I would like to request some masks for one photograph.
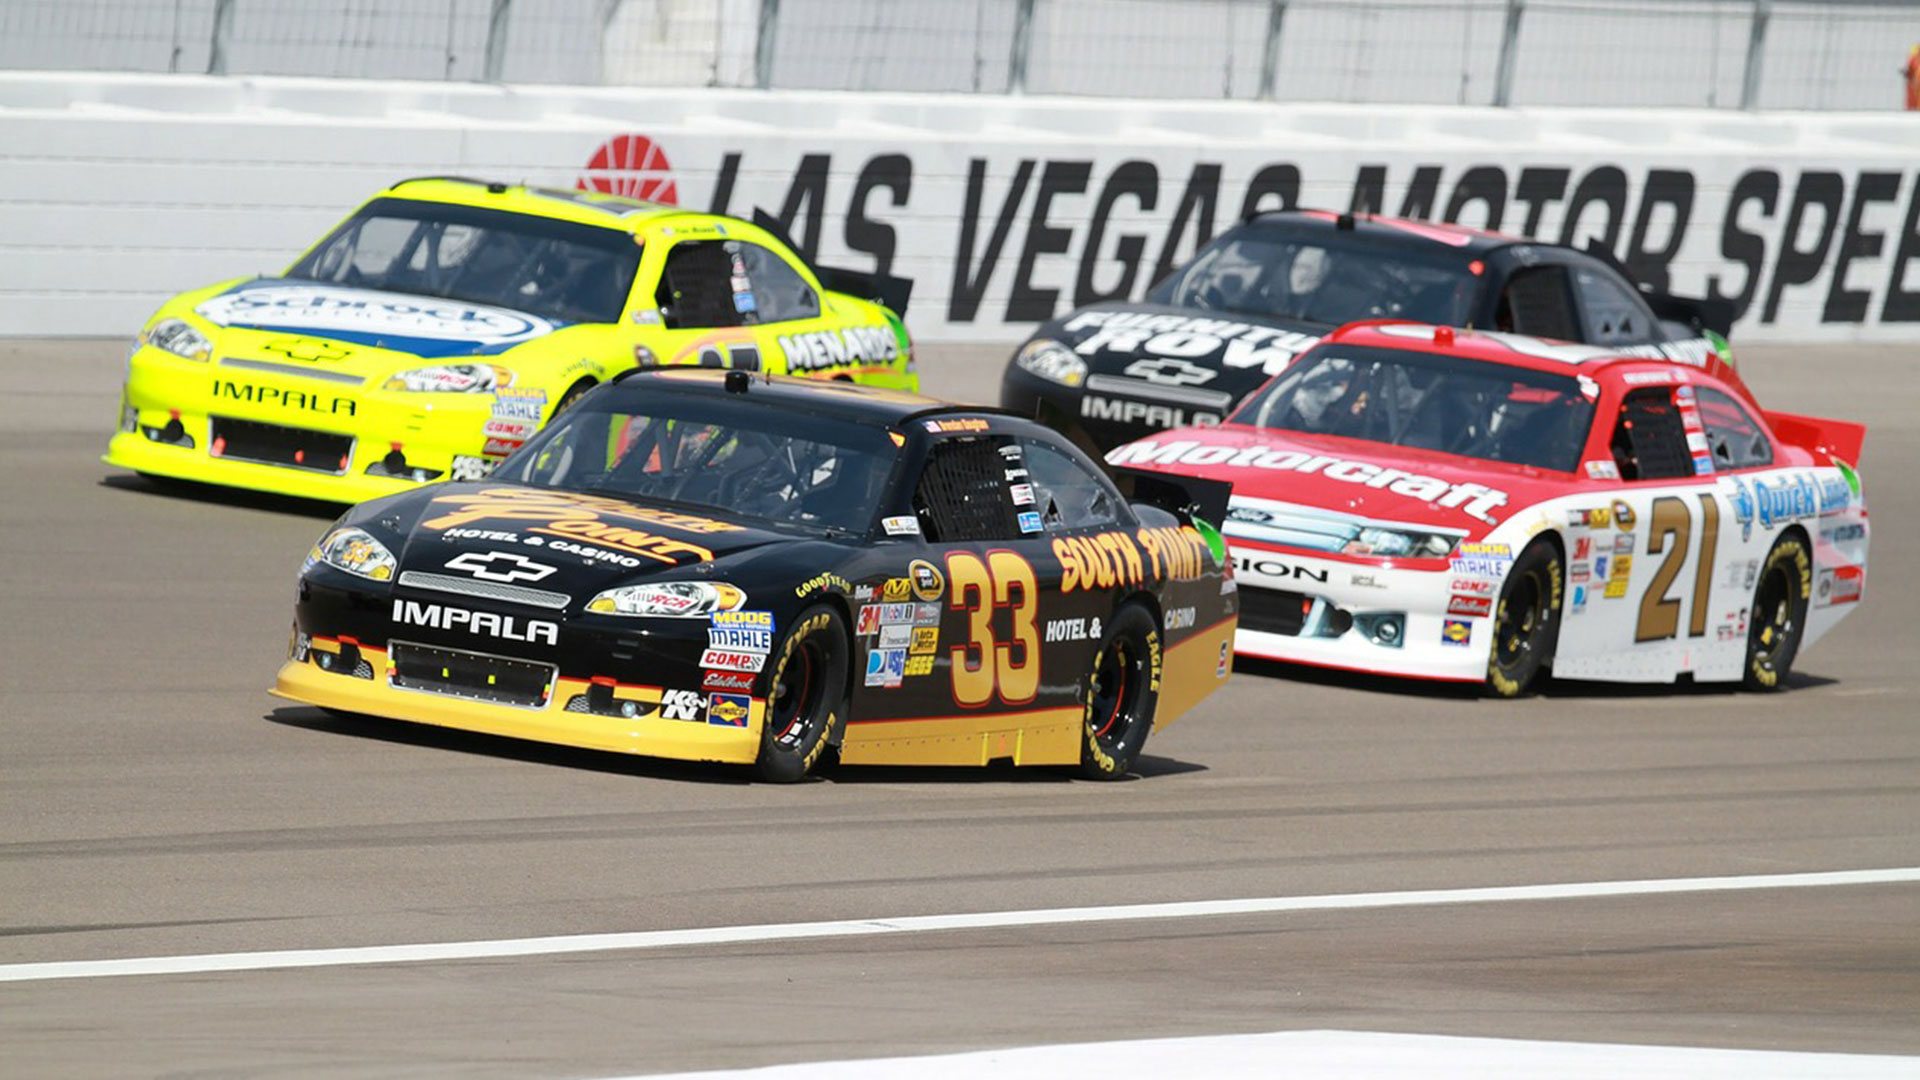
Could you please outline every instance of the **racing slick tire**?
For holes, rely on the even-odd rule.
[[[1159,623],[1143,604],[1127,603],[1112,617],[1087,678],[1080,775],[1094,780],[1115,780],[1128,775],[1153,727],[1162,670],[1162,647]]]
[[[1754,589],[1742,685],[1753,691],[1777,691],[1783,687],[1803,635],[1808,608],[1812,567],[1810,554],[1805,539],[1791,532],[1777,540],[1763,564]]]
[[[1486,685],[1492,695],[1511,699],[1523,695],[1550,657],[1557,638],[1562,596],[1562,574],[1559,550],[1549,541],[1539,540],[1524,550],[1508,573],[1493,612],[1493,636],[1489,653]]]
[[[549,420],[567,410],[598,384],[591,378],[582,378],[569,387],[560,398],[554,408]]]
[[[841,737],[846,720],[851,648],[845,620],[831,605],[814,605],[800,614],[775,649],[756,768],[760,777],[771,782],[790,783],[804,778]]]

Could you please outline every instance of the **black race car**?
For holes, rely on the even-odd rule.
[[[1125,776],[1147,736],[1215,690],[1228,675],[1238,599],[1218,533],[1229,485],[1122,471],[1111,477],[1057,434],[1026,419],[890,391],[705,369],[633,371],[593,391],[504,461],[488,482],[437,484],[355,506],[320,539],[300,577],[291,651],[273,693],[317,706],[562,744],[670,758],[754,764],[765,779],[798,780],[833,746],[844,763],[982,764],[992,760],[1073,766],[1092,778]]]
[[[1445,224],[1296,209],[1256,215],[1209,243],[1191,262],[1152,289],[1145,303],[1109,302],[1090,306],[1043,324],[1016,352],[1003,375],[1001,405],[1066,432],[1083,446],[1103,451],[1161,429],[1218,423],[1235,405],[1335,326],[1364,319],[1388,318],[1507,331],[1606,346],[1623,354],[1662,356],[1703,366],[1710,353],[1726,359],[1731,308],[1723,303],[1679,298],[1636,287],[1606,255]]]

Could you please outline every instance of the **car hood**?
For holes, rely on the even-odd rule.
[[[1080,309],[1043,325],[1033,336],[1065,343],[1087,361],[1090,379],[1088,390],[1110,389],[1122,392],[1170,388],[1225,395],[1234,402],[1262,384],[1333,327],[1326,324],[1149,303],[1104,303]]]
[[[1308,435],[1232,424],[1170,430],[1117,448],[1108,455],[1109,463],[1228,480],[1235,485],[1227,532],[1234,533],[1232,521],[1257,522],[1262,506],[1306,507],[1367,521],[1431,526],[1479,539],[1530,505],[1575,489],[1579,482],[1572,475],[1340,437]]]
[[[281,278],[259,278],[234,285],[197,301],[193,313],[219,327],[302,335],[300,354],[290,357],[301,362],[323,364],[345,360],[357,345],[416,355],[428,359],[494,355],[562,328],[565,323],[506,308],[458,300]],[[315,338],[342,344],[331,351]]]
[[[704,515],[681,507],[574,492],[487,482],[437,484],[360,505],[347,520],[384,538],[400,537],[395,553],[405,587],[409,574],[430,574],[472,586],[463,590],[482,596],[495,586],[561,593],[582,604],[598,591],[633,581],[669,574],[678,578],[702,579],[716,561],[777,542],[796,539],[798,534],[776,533],[732,519]]]

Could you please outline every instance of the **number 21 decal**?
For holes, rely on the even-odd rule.
[[[1635,642],[1649,642],[1677,637],[1681,601],[1668,595],[1688,551],[1693,525],[1692,516],[1683,497],[1662,495],[1654,500],[1649,518],[1648,556],[1667,553],[1653,577],[1641,605],[1635,632]],[[1709,491],[1698,494],[1701,513],[1701,542],[1692,588],[1688,637],[1705,636],[1710,588],[1717,549],[1720,513],[1717,501]]]
[[[951,648],[952,691],[956,703],[973,708],[987,704],[997,692],[1005,704],[1021,705],[1034,699],[1039,685],[1039,636],[1036,623],[1038,594],[1035,571],[1025,558],[1010,551],[990,551],[984,561],[972,552],[952,552],[947,555],[950,607],[969,612],[968,643]],[[997,608],[1011,609],[1011,640],[997,641],[991,619]]]

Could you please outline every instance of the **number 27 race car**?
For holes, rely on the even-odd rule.
[[[1216,522],[1226,511],[1226,485],[1122,472],[1119,485],[1062,437],[1026,419],[893,392],[711,369],[629,372],[584,397],[481,482],[436,484],[355,506],[316,545],[301,576],[291,651],[273,693],[333,709],[616,752],[752,765],[768,780],[798,780],[833,746],[843,763],[1064,765],[1101,779],[1126,775],[1149,733],[1198,703],[1228,678],[1238,597]]]
[[[1416,678],[1487,683],[1496,695],[1517,696],[1544,667],[1565,678],[1642,682],[1741,681],[1756,689],[1778,688],[1800,650],[1831,630],[1863,598],[1869,521],[1855,469],[1866,431],[1860,424],[1761,410],[1733,368],[1711,355],[1695,363],[1621,355],[1603,348],[1404,322],[1370,322],[1346,325],[1309,350],[1217,427],[1177,429],[1115,449],[1110,463],[1228,480],[1235,486],[1226,526],[1244,602],[1236,648],[1243,655]]]

